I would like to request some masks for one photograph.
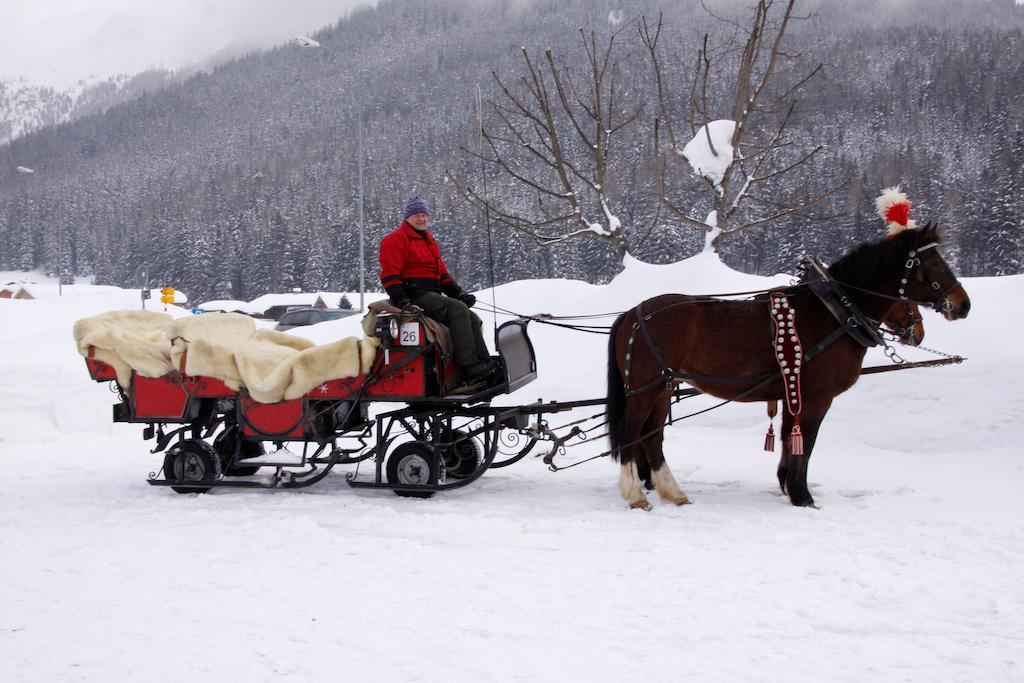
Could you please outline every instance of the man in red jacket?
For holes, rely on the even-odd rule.
[[[428,316],[448,326],[452,336],[456,364],[465,381],[476,382],[486,379],[495,369],[495,363],[491,358],[482,334],[482,323],[478,316],[469,310],[476,302],[475,295],[463,291],[449,273],[441,257],[438,245],[427,227],[430,218],[427,205],[419,196],[413,196],[406,204],[403,223],[381,240],[379,256],[381,271],[380,279],[394,306],[402,308],[412,305],[418,306]]]

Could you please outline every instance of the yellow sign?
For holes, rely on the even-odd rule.
[[[174,304],[174,299],[175,289],[172,287],[162,287],[161,290],[161,302],[167,304]]]

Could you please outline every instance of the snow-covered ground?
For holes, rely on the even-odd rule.
[[[109,389],[91,382],[70,338],[73,320],[105,310],[138,306],[137,292],[81,285],[65,287],[63,298],[0,302],[0,461],[5,475],[0,500],[0,670],[3,681],[86,680],[363,680],[384,681],[633,680],[1024,680],[1024,433],[1017,317],[1024,276],[964,281],[974,303],[969,319],[952,323],[926,312],[927,345],[970,357],[963,365],[868,376],[837,400],[822,429],[809,477],[819,509],[794,509],[776,488],[775,457],[760,450],[767,422],[762,405],[732,405],[672,427],[665,448],[671,465],[694,504],[679,508],[654,502],[653,512],[628,511],[617,493],[614,463],[602,459],[555,475],[534,458],[487,474],[473,486],[423,501],[349,488],[340,474],[303,491],[225,491],[183,496],[144,482],[161,463],[135,426],[111,425]],[[607,287],[568,281],[515,282],[497,288],[497,305],[525,312],[577,313],[621,310],[654,293],[734,291],[764,286],[768,280],[739,275],[705,255],[669,267],[633,263]],[[530,330],[539,358],[540,379],[502,402],[583,398],[604,394],[605,338],[534,325]],[[347,318],[300,331],[318,342],[353,333],[359,321]],[[570,461],[605,449],[597,442],[570,451]]]

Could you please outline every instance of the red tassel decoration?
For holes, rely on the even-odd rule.
[[[797,456],[804,456],[804,447],[803,436],[799,426],[799,424],[794,424],[793,429],[790,435],[790,455]]]
[[[775,448],[775,439],[774,426],[771,422],[767,433],[765,438],[764,449],[767,452],[774,452]]]

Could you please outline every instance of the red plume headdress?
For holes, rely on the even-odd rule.
[[[916,228],[916,222],[909,219],[909,213],[913,205],[898,185],[883,190],[882,194],[876,199],[876,205],[879,216],[885,221],[888,228],[887,236],[892,236],[903,230]]]

